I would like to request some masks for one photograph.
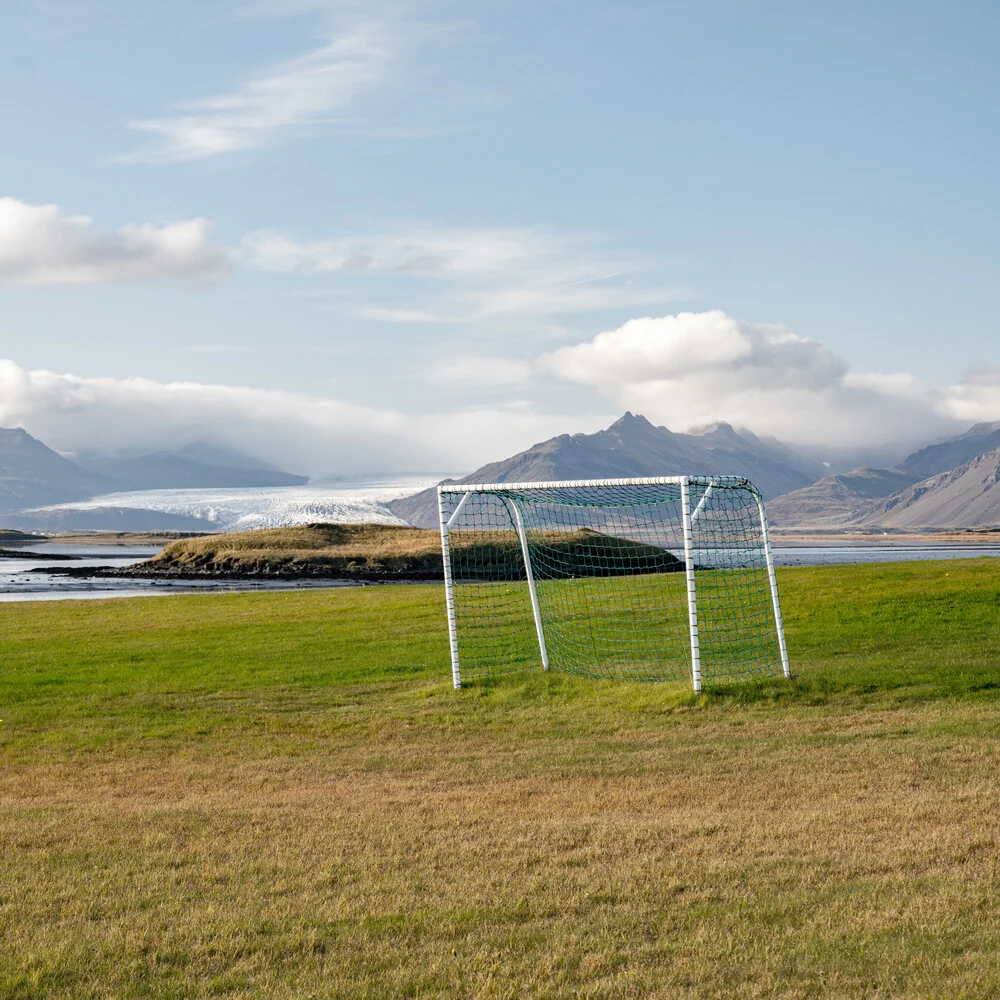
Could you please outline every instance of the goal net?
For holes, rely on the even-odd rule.
[[[454,683],[538,667],[597,677],[687,681],[700,693],[703,683],[724,683],[789,670],[763,500],[749,480],[733,477],[663,477],[635,479],[484,485],[449,484],[438,487],[447,604]]]

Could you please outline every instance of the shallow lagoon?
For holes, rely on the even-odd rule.
[[[272,581],[208,580],[147,580],[68,576],[50,571],[62,567],[122,567],[152,557],[159,547],[80,545],[70,545],[52,541],[7,547],[24,553],[22,558],[0,558],[0,602],[64,599],[92,599],[141,596],[162,596],[179,593],[242,592],[269,590],[316,589],[359,585],[335,580]],[[780,566],[798,566],[1000,557],[1000,545],[897,543],[893,544],[809,546],[778,545],[773,548],[776,564]],[[32,553],[66,556],[65,559],[32,559]]]

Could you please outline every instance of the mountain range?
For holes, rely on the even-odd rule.
[[[521,482],[679,474],[745,476],[755,483],[768,501],[769,520],[777,528],[796,531],[909,530],[1000,526],[1000,422],[978,424],[957,437],[920,448],[891,468],[867,466],[833,474],[808,455],[722,422],[691,433],[677,433],[628,412],[608,428],[593,434],[564,434],[539,443],[507,459],[482,466],[456,482]],[[173,451],[113,456],[83,453],[72,460],[56,452],[20,428],[0,429],[0,513],[6,526],[34,530],[113,528],[120,530],[195,530],[205,524],[184,514],[111,506],[81,510],[37,510],[110,493],[142,490],[300,486],[308,478],[284,472],[247,455],[205,444],[188,445]],[[417,526],[435,527],[438,519],[436,490],[430,489],[387,504],[393,515]]]
[[[31,509],[70,502],[110,493],[162,488],[260,487],[304,485],[308,477],[289,474],[237,452],[204,444],[189,445],[173,452],[120,456],[80,455],[75,462],[59,454],[21,428],[0,428],[0,511],[7,525],[31,529],[56,530],[62,527],[115,527],[119,530],[135,530],[137,512],[112,507],[75,514],[73,525],[63,525],[67,515],[54,512],[38,512]],[[191,530],[193,519],[166,514],[156,515],[145,511],[141,530]]]
[[[838,530],[852,527],[905,529],[991,526],[1000,523],[1000,492],[994,499],[988,485],[990,475],[1000,473],[1000,422],[977,424],[958,437],[920,449],[905,458],[896,468],[863,467],[844,474],[827,476],[806,487],[776,498],[769,506],[769,520],[775,527]]]
[[[523,482],[648,476],[685,473],[692,475],[739,475],[751,479],[767,499],[808,486],[822,474],[822,465],[795,453],[777,442],[765,442],[746,430],[738,431],[726,423],[718,423],[691,434],[674,433],[665,427],[652,425],[645,417],[628,412],[608,428],[593,434],[561,435],[538,444],[506,460],[485,465],[462,479],[449,481],[458,483]],[[388,504],[393,513],[416,526],[431,527],[438,525],[437,490],[431,489]]]
[[[607,429],[593,434],[562,435],[538,444],[506,460],[488,464],[454,483],[515,482],[676,474],[742,475],[754,482],[768,501],[769,522],[777,528],[829,531],[860,530],[908,530],[1000,526],[1000,422],[977,424],[960,436],[916,450],[893,468],[865,467],[824,477],[822,465],[774,441],[766,441],[723,422],[691,434],[678,434],[654,425],[641,416],[627,413]],[[436,490],[429,490],[389,504],[394,514],[415,525],[430,527],[438,523]]]
[[[118,484],[117,489],[124,490],[187,488],[226,488],[296,486],[308,483],[308,477],[287,473],[242,453],[205,444],[191,444],[172,452],[163,451],[132,456],[81,455],[76,464],[106,477]]]

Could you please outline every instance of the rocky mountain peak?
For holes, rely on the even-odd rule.
[[[553,437],[503,461],[487,464],[460,481],[467,482],[526,482],[666,475],[726,475],[747,476],[769,497],[809,484],[815,478],[797,464],[793,454],[783,455],[751,436],[743,437],[728,424],[720,425],[713,438],[677,433],[654,425],[642,415],[627,412],[607,428],[594,434]],[[413,525],[433,527],[437,522],[436,491],[431,490],[390,503],[390,509]]]

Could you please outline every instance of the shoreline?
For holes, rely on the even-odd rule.
[[[792,546],[799,544],[838,546],[866,546],[903,547],[910,545],[932,545],[969,546],[992,544],[1000,545],[1000,529],[993,528],[975,529],[943,529],[939,531],[869,531],[802,529],[787,529],[771,526],[769,532],[772,545],[783,545]]]
[[[203,570],[178,570],[147,567],[142,563],[127,567],[59,567],[45,568],[47,573],[71,578],[92,579],[114,579],[160,581],[207,581],[259,583],[306,582],[366,585],[396,583],[428,583],[443,582],[443,572],[436,575],[408,573],[376,572],[362,572],[346,574],[332,572],[325,566],[291,568],[279,566],[240,572],[209,569]]]

